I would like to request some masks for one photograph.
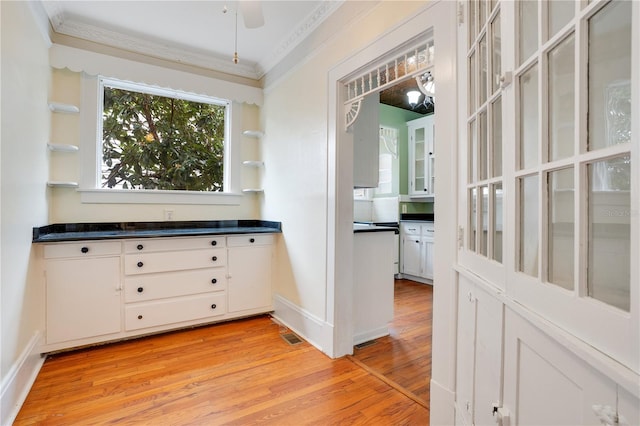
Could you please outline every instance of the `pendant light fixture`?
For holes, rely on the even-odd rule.
[[[238,38],[238,11],[236,6],[235,14],[235,18],[234,39],[234,54],[232,59],[234,64],[238,64],[239,63],[239,59],[237,50]],[[225,5],[222,11],[225,15],[228,11],[228,7]]]

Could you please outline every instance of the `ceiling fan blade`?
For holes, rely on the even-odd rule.
[[[264,25],[264,18],[262,9],[262,5],[260,0],[240,0],[239,3],[240,9],[244,19],[245,27],[251,29],[260,27]]]

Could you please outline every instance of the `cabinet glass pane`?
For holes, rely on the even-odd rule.
[[[479,179],[483,180],[487,179],[488,160],[487,129],[487,115],[486,111],[482,111],[478,116],[478,123],[479,127],[478,131],[479,151]]]
[[[536,64],[520,76],[519,80],[520,96],[520,169],[537,166],[538,164],[538,68]]]
[[[469,113],[472,114],[476,109],[476,85],[475,81],[477,76],[476,75],[476,56],[474,50],[469,58],[469,65],[468,63],[469,72],[468,76],[469,80]]]
[[[575,4],[575,0],[554,0],[546,3],[549,7],[548,11],[549,17],[549,33],[548,38],[550,38],[554,35],[570,21],[574,17]]]
[[[537,278],[538,274],[538,254],[539,240],[538,236],[539,224],[539,210],[538,183],[539,179],[537,175],[519,178],[519,203],[520,207],[519,222],[520,245],[519,250],[519,271]]]
[[[481,220],[480,224],[481,228],[480,232],[479,253],[487,257],[488,249],[488,223],[489,225],[488,216],[488,186],[480,186],[480,192],[481,196],[478,201],[481,214]]]
[[[520,31],[519,44],[519,64],[522,64],[527,59],[536,51],[538,44],[538,5],[537,1],[526,0],[522,0],[517,2],[519,14],[519,27]]]
[[[478,59],[479,63],[479,77],[478,85],[479,97],[479,105],[481,105],[486,101],[487,97],[487,83],[488,69],[487,46],[486,35],[480,39],[479,44],[479,55]]]
[[[473,45],[477,34],[476,29],[476,0],[471,0],[468,2],[469,8],[469,46]]]
[[[574,181],[574,168],[569,168],[550,172],[548,176],[548,281],[572,291],[574,287]]]
[[[476,121],[474,120],[469,123],[469,146],[468,150],[469,154],[469,177],[468,182],[471,183],[475,182],[477,174],[476,175],[477,155],[477,144]]]
[[[575,75],[574,54],[574,36],[573,33],[548,53],[548,111],[549,133],[549,157],[551,161],[573,156],[574,148]]]
[[[473,188],[469,190],[469,203],[470,207],[469,212],[470,212],[469,221],[469,230],[470,228],[469,236],[468,247],[470,251],[476,251],[476,235],[477,229],[476,225],[477,219],[476,220],[477,206],[477,188]]]
[[[502,261],[503,235],[503,198],[502,183],[492,185],[493,201],[494,208],[493,209],[493,259],[501,263]]]
[[[491,25],[491,65],[492,69],[491,88],[491,92],[493,93],[500,88],[500,78],[502,73],[501,68],[501,27],[500,14],[498,12]]]
[[[479,23],[478,27],[478,31],[481,31],[482,27],[484,24],[486,20],[486,14],[487,0],[479,0],[478,9]]]
[[[593,163],[588,166],[589,185],[588,202],[588,276],[587,280],[588,296],[627,311],[630,307],[630,220],[631,213],[630,196],[630,156],[622,156]]]
[[[501,97],[498,97],[492,105],[492,177],[502,176],[502,106]]]
[[[590,151],[621,143],[629,142],[631,135],[631,92],[630,87],[631,65],[631,8],[633,1],[612,1],[589,20],[589,48],[588,81],[589,95],[588,146]]]

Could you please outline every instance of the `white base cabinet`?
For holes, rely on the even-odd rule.
[[[400,227],[401,239],[401,276],[421,282],[432,283],[433,279],[434,231],[434,226],[433,222],[402,222]]]
[[[117,333],[121,330],[121,316],[120,312],[121,298],[119,243],[101,243],[93,242],[85,244],[70,244],[63,247],[49,246],[45,248],[46,270],[46,319],[47,325],[46,344],[53,344],[98,336],[107,336]]]
[[[64,242],[44,244],[43,253],[46,282],[46,342],[41,351],[48,352],[82,346],[268,312],[272,310],[272,261],[275,238],[273,234],[245,234],[230,236],[170,237],[105,241]]]

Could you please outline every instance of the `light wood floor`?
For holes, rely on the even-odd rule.
[[[246,424],[305,425],[309,424],[428,425],[430,410],[379,378],[377,373],[361,368],[358,361],[359,355],[332,360],[306,342],[292,346],[279,336],[284,330],[267,316],[259,317],[177,332],[50,356],[46,361],[14,425],[42,424],[53,425],[123,424],[136,425],[195,425]],[[381,364],[406,365],[397,354],[409,349],[404,343],[390,352],[392,360]],[[392,338],[408,330],[411,326],[394,321]],[[428,386],[428,377],[418,373],[414,380]],[[419,386],[410,389],[421,396]],[[365,363],[373,365],[368,358]],[[430,348],[430,326],[428,344]]]
[[[383,376],[403,389],[418,402],[429,408],[430,391],[429,386],[431,375],[431,347],[433,290],[432,286],[406,280],[395,280],[395,288],[394,319],[390,327],[390,335],[377,339],[374,344],[354,350],[353,358],[361,363],[374,372]]]

